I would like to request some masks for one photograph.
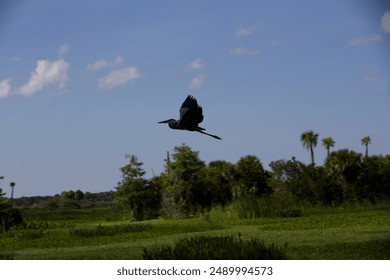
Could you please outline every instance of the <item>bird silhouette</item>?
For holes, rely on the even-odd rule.
[[[158,122],[159,123],[168,123],[168,125],[171,129],[175,129],[192,131],[196,131],[203,134],[213,137],[213,138],[221,140],[222,139],[218,136],[206,133],[204,128],[198,126],[204,119],[202,107],[198,103],[196,99],[189,94],[183,103],[179,111],[180,113],[180,120],[170,119]]]

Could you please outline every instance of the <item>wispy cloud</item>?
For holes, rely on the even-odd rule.
[[[140,76],[139,72],[137,68],[133,66],[134,67],[130,67],[112,71],[107,75],[101,78],[98,83],[99,88],[104,89],[109,89],[124,85],[129,82],[134,81],[140,78]]]
[[[191,70],[198,70],[204,67],[204,64],[202,60],[200,59],[196,59],[194,60],[188,65],[188,69]]]
[[[230,55],[235,56],[246,56],[253,57],[258,55],[260,51],[258,50],[252,50],[242,47],[237,47],[239,48],[232,49],[229,51]]]
[[[251,26],[249,27],[242,27],[237,29],[235,33],[236,36],[239,37],[244,37],[249,35],[255,32],[257,28],[256,26]]]
[[[35,69],[31,74],[29,81],[18,90],[17,94],[24,96],[31,96],[35,93],[41,90],[46,86],[54,84],[57,84],[59,89],[63,89],[68,79],[67,70],[68,72],[69,65],[64,59],[60,59],[52,62],[48,60],[38,60],[37,65]]]
[[[70,51],[70,46],[66,44],[65,44],[61,46],[58,51],[60,56],[62,56],[66,54],[66,53]]]
[[[352,38],[348,41],[348,45],[353,46],[370,44],[371,43],[379,42],[383,40],[384,36],[383,34],[370,34],[372,35],[365,36],[361,36]],[[387,11],[381,18],[380,24],[382,29],[384,33],[390,33],[390,11]]]
[[[19,62],[23,59],[22,58],[21,56],[14,56],[10,57],[9,61],[12,62]]]
[[[5,79],[7,80],[0,81],[0,99],[5,98],[9,96],[11,90],[10,79]]]
[[[205,76],[203,75],[199,75],[193,79],[190,84],[189,87],[191,90],[195,90],[203,86],[203,85],[205,81]]]
[[[363,45],[375,42],[378,42],[382,40],[383,39],[382,35],[378,34],[374,34],[367,36],[363,36],[351,38],[348,42],[348,45],[352,46]]]
[[[270,44],[270,45],[274,47],[282,45],[283,45],[287,42],[284,40],[279,39],[275,39],[271,41]]]
[[[108,61],[103,59],[99,60],[94,63],[88,65],[87,68],[90,71],[95,71],[103,69],[110,68],[117,66],[123,63],[123,57],[119,56],[118,55],[114,61]]]
[[[381,26],[384,32],[386,33],[390,33],[390,11],[388,11],[382,16],[381,21]]]
[[[374,75],[376,74],[371,75],[367,74],[369,75],[365,75],[361,77],[361,81],[365,83],[371,83],[376,81],[380,79],[380,76],[378,75]]]

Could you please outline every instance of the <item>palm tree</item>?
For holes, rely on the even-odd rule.
[[[368,155],[368,145],[371,144],[371,140],[370,136],[367,136],[361,139],[362,146],[363,145],[365,145],[365,156],[367,159]]]
[[[334,141],[331,137],[326,137],[328,138],[323,138],[322,141],[322,146],[324,146],[326,148],[327,152],[327,156],[328,158],[330,153],[330,149],[332,146],[333,148],[335,143]]]
[[[310,151],[311,158],[311,162],[314,166],[314,153],[313,149],[317,144],[318,134],[313,132],[314,131],[307,131],[303,133],[302,134],[300,140],[302,141],[303,147]]]
[[[13,200],[14,188],[15,184],[16,186],[15,182],[10,182],[10,187],[12,188],[11,195],[11,200]]]
[[[0,198],[6,194],[4,192],[3,194],[1,187],[0,189]],[[3,180],[4,178],[4,176],[0,176],[0,180]]]

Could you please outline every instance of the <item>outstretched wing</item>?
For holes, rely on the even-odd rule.
[[[189,94],[183,103],[179,111],[180,113],[180,125],[188,129],[195,128],[203,121],[203,116],[202,107],[198,105],[197,100],[192,96],[190,95]]]

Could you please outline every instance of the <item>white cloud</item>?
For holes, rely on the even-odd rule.
[[[115,87],[124,85],[129,82],[137,80],[140,76],[138,69],[135,67],[127,67],[129,68],[125,68],[111,71],[109,74],[101,78],[98,83],[99,88],[104,89],[110,89]]]
[[[70,48],[70,46],[66,44],[62,45],[59,49],[59,51],[58,51],[60,56],[62,56],[68,52],[69,52]]]
[[[92,64],[89,64],[86,68],[90,71],[96,71],[102,69],[114,67],[119,65],[123,63],[123,57],[119,56],[113,61],[110,61],[112,62],[103,59],[99,60]]]
[[[87,69],[91,71],[95,71],[107,67],[108,63],[106,60],[99,60],[92,64],[89,64],[87,67]]]
[[[374,34],[367,36],[363,36],[359,37],[351,38],[348,43],[350,46],[363,45],[375,42],[378,42],[382,40],[382,35],[378,34]]]
[[[236,30],[235,35],[238,37],[242,37],[247,36],[253,33],[257,28],[254,26],[250,26],[252,27],[242,27]]]
[[[38,60],[37,65],[35,69],[31,74],[29,81],[23,86],[19,89],[18,94],[25,96],[31,96],[35,93],[41,90],[46,86],[53,84],[58,84],[59,89],[63,89],[68,79],[67,71],[69,67],[69,65],[64,59],[60,59],[52,62],[48,60]]]
[[[240,47],[233,49],[230,50],[230,55],[235,56],[250,56],[252,57],[258,55],[258,53],[261,51],[257,50],[251,50],[246,48]]]
[[[11,87],[10,83],[10,79],[5,79],[7,80],[0,81],[0,99],[8,97],[10,93]]]
[[[381,21],[381,26],[384,32],[386,33],[390,33],[390,11],[388,11],[382,16]]]
[[[189,86],[190,89],[194,90],[199,88],[202,87],[205,81],[205,77],[204,75],[200,75],[196,77],[191,81],[191,82]]]
[[[204,67],[204,64],[201,59],[195,59],[195,60],[191,62],[188,66],[188,69],[192,70],[196,70],[200,69]]]

